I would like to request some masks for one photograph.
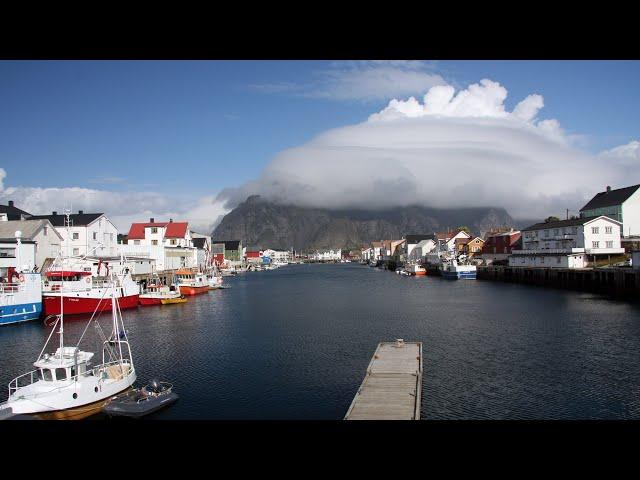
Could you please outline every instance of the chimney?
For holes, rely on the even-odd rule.
[[[173,221],[171,217],[169,220],[169,223],[172,223]]]
[[[53,211],[52,214],[52,215],[56,216],[54,215],[57,215],[57,211]]]
[[[83,214],[83,210],[79,210],[78,212],[79,214]]]
[[[11,200],[8,201],[8,206],[11,207],[15,206],[14,205],[14,202]]]
[[[154,223],[154,219],[152,216],[150,219],[150,223]]]
[[[611,190],[611,187],[609,186],[606,187],[606,191],[608,194]]]

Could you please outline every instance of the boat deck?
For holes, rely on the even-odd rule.
[[[422,381],[422,342],[380,342],[368,367],[365,377],[346,414],[345,420],[420,420]]]

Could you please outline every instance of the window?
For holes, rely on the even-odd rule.
[[[73,255],[79,255],[79,248],[74,248],[73,251]]]
[[[43,235],[46,236],[47,236],[48,231],[48,227],[46,225],[44,228]]]
[[[151,243],[153,245],[158,245],[158,241],[156,240],[152,240]]]
[[[156,234],[154,233],[158,233],[158,228],[156,227],[152,227],[151,229],[151,233]]]
[[[140,240],[134,240],[134,245],[140,245]]]
[[[606,241],[606,248],[614,248],[613,245],[613,241]]]
[[[545,258],[543,257],[541,257],[541,264],[544,264],[545,262]]]
[[[592,234],[599,234],[599,227],[592,227]]]
[[[577,227],[572,227],[572,232],[570,232],[574,235],[578,234],[577,233]]]
[[[97,232],[93,232],[93,240],[97,240]]]
[[[599,241],[592,241],[592,248],[599,248]]]
[[[65,368],[56,368],[55,371],[56,376],[56,380],[60,381],[62,380],[66,380],[67,377]]]
[[[605,229],[605,233],[608,234],[612,234],[612,226],[606,226]]]
[[[50,369],[44,369],[42,370],[43,376],[45,381],[51,381],[53,380],[52,373]]]
[[[549,237],[549,230],[545,230],[544,233],[545,233],[545,237]]]
[[[558,264],[562,263],[561,262],[561,257],[556,257],[557,263]]]
[[[78,240],[79,238],[79,233],[75,232],[72,235],[72,239],[74,240]]]
[[[176,245],[176,239],[171,239],[170,242],[171,245]]]
[[[554,235],[557,235],[555,236],[559,235],[559,229],[554,229]]]

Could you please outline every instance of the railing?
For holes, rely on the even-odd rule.
[[[56,382],[65,382],[65,384],[58,386],[47,391],[47,393],[55,391],[64,388],[72,381],[77,381],[77,378],[91,376],[99,377],[102,373],[106,371],[108,367],[118,364],[127,365],[130,367],[128,374],[130,374],[135,371],[132,364],[129,360],[125,359],[123,361],[117,360],[103,363],[81,373],[63,380],[56,380]],[[37,374],[39,369],[37,369],[19,376],[13,379],[8,386],[10,396],[19,389],[30,385],[41,379]],[[31,381],[25,382],[21,385],[20,379],[27,377],[28,375],[30,380]]]
[[[24,290],[25,288],[25,284],[21,283],[0,283],[0,293],[13,293]]]

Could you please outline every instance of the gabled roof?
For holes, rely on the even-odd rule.
[[[522,229],[522,231],[527,231],[558,228],[573,226],[583,225],[592,221],[599,218],[605,218],[610,221],[619,225],[621,223],[606,216],[601,215],[599,216],[581,217],[573,219],[565,220],[554,222],[541,222],[530,226],[526,228]]]
[[[150,227],[162,227],[166,228],[164,238],[185,238],[188,227],[188,222],[148,222],[144,223],[132,223],[128,235],[128,239],[145,239],[145,228]]]
[[[435,235],[433,234],[414,234],[412,235],[406,235],[405,237],[407,245],[408,244],[417,244],[423,240],[434,239],[435,239]]]
[[[0,213],[6,213],[8,220],[19,220],[23,217],[31,217],[31,214],[16,207],[11,204],[14,202],[9,202],[9,205],[0,205]]]
[[[22,232],[22,242],[32,240],[43,227],[51,224],[46,220],[30,220],[4,221],[0,222],[0,238],[15,238],[15,232],[19,230]],[[56,235],[61,240],[62,238],[58,232],[53,228],[46,234]]]
[[[100,217],[104,215],[104,213],[78,213],[76,214],[70,214],[69,217],[71,227],[78,226],[88,226]],[[66,227],[66,215],[61,214],[49,215],[34,215],[30,217],[31,220],[42,219],[48,219],[54,227]]]
[[[194,246],[199,249],[204,249],[206,245],[206,238],[193,238],[192,240],[193,246]]]
[[[632,186],[601,192],[597,194],[584,206],[579,210],[581,211],[620,205],[632,195],[640,188],[640,184]]]
[[[457,230],[455,231],[441,232],[437,232],[435,235],[437,239],[446,240],[446,239],[450,239],[454,237],[460,233],[462,233],[470,238],[472,236],[463,230]]]

